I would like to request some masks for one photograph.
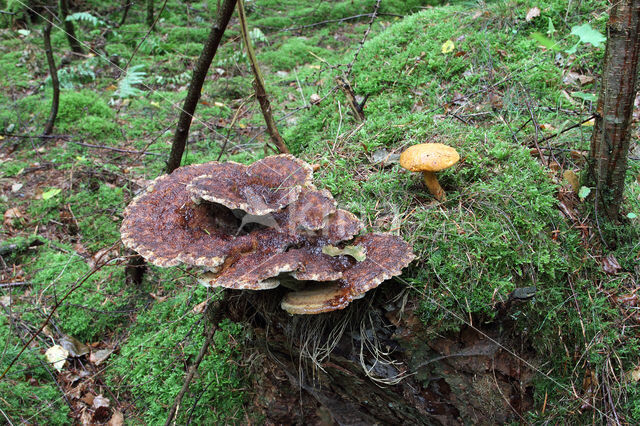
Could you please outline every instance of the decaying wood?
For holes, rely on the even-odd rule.
[[[589,157],[589,183],[595,187],[595,201],[599,212],[612,221],[618,221],[621,206],[630,142],[632,114],[637,87],[638,62],[640,51],[640,0],[623,0],[613,3],[607,28],[607,41],[601,87]]]
[[[201,92],[207,73],[235,7],[236,0],[224,0],[219,7],[217,19],[210,32],[193,73],[189,88],[183,107],[181,111],[173,141],[166,171],[170,173],[180,166],[183,153],[185,148],[190,127],[197,104],[200,98]]]
[[[238,13],[240,18],[241,30],[243,39],[254,76],[254,86],[256,97],[258,101],[271,139],[280,153],[290,153],[283,139],[279,133],[273,116],[271,107],[266,90],[264,80],[255,55],[249,35],[245,12],[243,4],[243,0],[238,0]]]

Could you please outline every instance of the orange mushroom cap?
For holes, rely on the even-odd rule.
[[[450,167],[459,161],[460,156],[454,148],[440,143],[425,143],[412,146],[402,152],[399,162],[402,167],[413,172],[436,172]]]

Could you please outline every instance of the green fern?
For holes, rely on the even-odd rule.
[[[107,24],[104,21],[94,16],[88,12],[79,12],[68,15],[66,18],[66,21],[80,21],[84,22],[89,23],[95,26],[103,25]]]
[[[120,98],[125,98],[138,96],[142,94],[144,91],[133,86],[139,84],[141,84],[146,76],[146,72],[140,71],[145,65],[137,65],[129,68],[126,74],[118,83],[118,88],[114,95]]]

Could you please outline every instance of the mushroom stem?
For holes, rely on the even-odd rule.
[[[436,177],[434,172],[424,171],[423,174],[425,184],[429,190],[432,195],[439,201],[445,201],[446,199],[445,191],[443,189],[440,185]]]

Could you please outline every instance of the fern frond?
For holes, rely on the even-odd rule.
[[[96,17],[88,12],[77,12],[72,14],[71,14],[66,17],[66,21],[81,21],[89,23],[95,26],[107,24],[102,20]]]
[[[137,65],[129,68],[127,72],[123,78],[118,82],[118,88],[114,94],[120,98],[125,98],[137,96],[141,95],[144,91],[133,86],[139,84],[143,82],[146,76],[146,72],[140,71],[145,65]]]

